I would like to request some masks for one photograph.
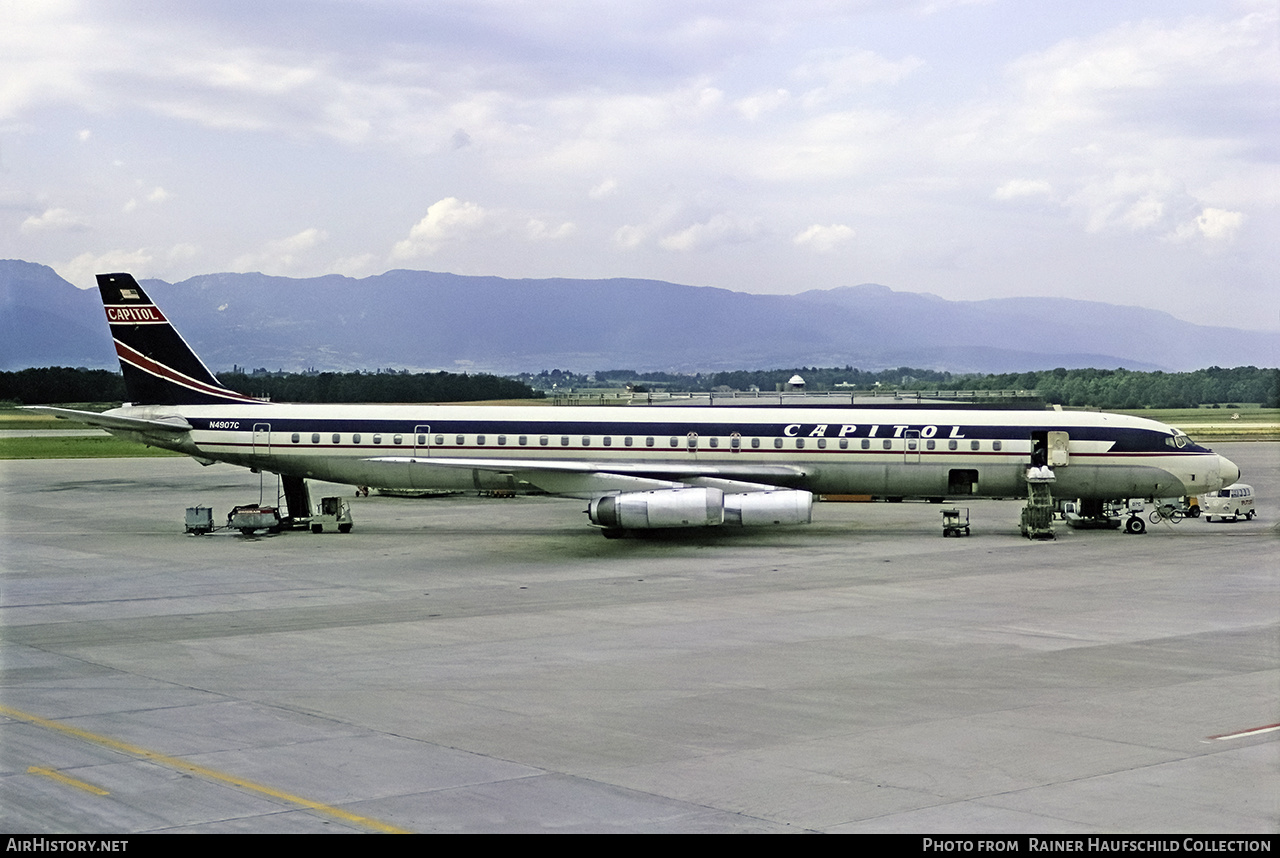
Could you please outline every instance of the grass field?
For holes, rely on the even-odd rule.
[[[168,456],[178,456],[182,454],[134,443],[110,436],[92,436],[88,437],[32,437],[0,438],[0,460],[27,459],[95,458],[153,457]]]
[[[1120,412],[1155,420],[1177,427],[1188,433],[1192,439],[1208,442],[1215,440],[1280,440],[1280,409],[1263,408],[1255,405],[1232,409],[1225,408],[1171,409],[1154,409]]]

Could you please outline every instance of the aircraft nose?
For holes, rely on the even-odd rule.
[[[1219,473],[1223,486],[1231,485],[1238,482],[1241,474],[1238,466],[1223,456],[1219,455]]]

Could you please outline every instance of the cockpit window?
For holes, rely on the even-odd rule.
[[[1175,430],[1175,434],[1165,438],[1165,444],[1170,447],[1177,449],[1182,449],[1192,443],[1189,437],[1185,433]]]

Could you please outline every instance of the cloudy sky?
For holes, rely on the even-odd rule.
[[[956,299],[1030,295],[1075,297],[1160,308],[1199,322],[1280,331],[1277,261],[1280,58],[1276,0],[817,0],[712,2],[708,0],[432,0],[227,0],[199,3],[140,0],[4,0],[0,45],[0,256],[45,263],[83,288],[97,271],[122,270],[173,281],[215,271],[366,276],[397,267],[517,277],[645,277],[759,293],[789,293],[869,282]]]

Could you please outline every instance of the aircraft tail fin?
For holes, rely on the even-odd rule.
[[[131,275],[126,273],[97,274],[97,281],[113,338],[129,398],[135,404],[162,404],[169,405],[223,403],[258,401],[224,387],[200,359]]]

